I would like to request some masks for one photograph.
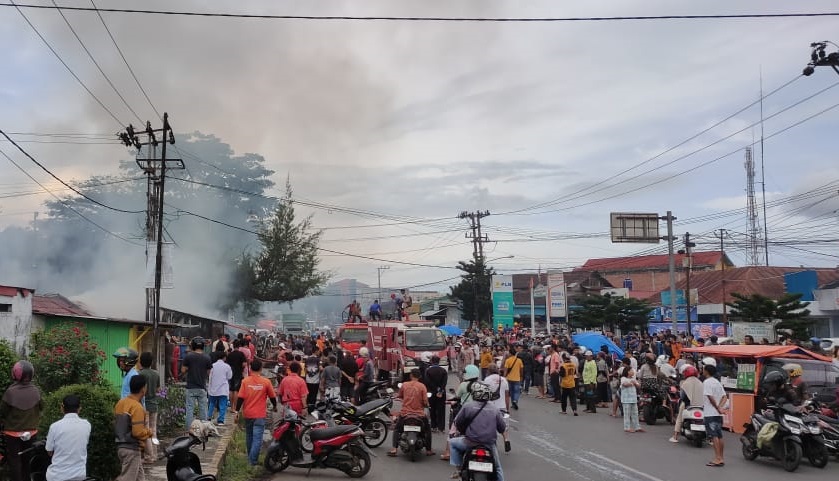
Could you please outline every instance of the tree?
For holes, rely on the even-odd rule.
[[[643,329],[649,321],[648,317],[652,307],[645,301],[633,298],[614,297],[608,294],[603,296],[595,295],[587,297],[580,302],[580,309],[572,310],[572,321],[580,327],[593,328],[609,327],[613,332],[617,326],[623,331],[634,329]]]
[[[328,274],[318,270],[318,244],[323,231],[312,231],[311,215],[296,223],[291,183],[287,180],[285,194],[276,207],[272,216],[264,224],[258,236],[263,249],[251,260],[253,271],[251,297],[260,301],[269,301],[287,303],[309,296],[318,294],[322,285],[329,279]]]
[[[461,282],[451,288],[451,296],[462,303],[462,317],[469,321],[471,327],[488,326],[491,318],[492,308],[492,303],[490,290],[491,282],[491,277],[494,273],[493,269],[487,266],[481,258],[466,262],[460,261],[457,268],[464,272]],[[477,317],[475,316],[476,310],[477,304]]]
[[[793,338],[804,340],[809,336],[809,330],[814,321],[810,317],[810,311],[806,308],[810,303],[800,301],[803,295],[799,293],[786,293],[777,300],[773,300],[759,294],[754,294],[747,296],[737,293],[730,294],[736,301],[725,304],[732,309],[729,316],[734,319],[750,322],[769,322],[775,320],[779,321],[775,326],[776,332],[783,331],[791,331]]]

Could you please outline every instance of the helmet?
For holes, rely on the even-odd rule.
[[[587,356],[593,356],[593,352],[589,350],[588,350],[586,351],[585,351],[584,355]]]
[[[659,355],[656,361],[656,365],[660,366],[668,362],[668,356],[664,354],[660,354],[662,355]]]
[[[22,360],[15,363],[12,369],[12,377],[14,381],[19,382],[27,382],[32,380],[34,376],[34,369],[33,365],[29,361]]]
[[[462,348],[462,344],[458,342],[459,343],[455,343],[454,347],[456,348],[454,349],[460,349]]]
[[[698,371],[695,366],[688,364],[686,364],[681,367],[681,375],[685,378],[691,377],[698,376]]]
[[[425,351],[421,353],[420,357],[420,361],[426,363],[431,363],[432,353],[428,351]]]
[[[364,347],[361,347],[359,350],[359,356],[364,357],[369,357],[369,352],[368,348]]]
[[[190,343],[190,348],[193,350],[204,349],[205,343],[204,339],[200,336],[196,336],[198,337],[193,338]],[[248,336],[246,336],[247,340]]]
[[[803,369],[801,365],[796,363],[787,363],[782,366],[782,369],[788,373],[790,377],[800,377],[803,373]]]
[[[134,366],[138,359],[139,355],[137,351],[133,349],[126,347],[120,347],[112,354],[117,360],[124,359],[125,364],[128,366]]]
[[[775,388],[780,388],[786,381],[786,377],[783,372],[779,371],[772,371],[765,376],[763,381],[765,384],[774,385]]]
[[[708,366],[708,365],[716,367],[717,365],[716,361],[714,358],[710,357],[706,357],[702,359],[702,362],[703,366]]]
[[[478,382],[472,384],[470,391],[472,399],[476,401],[482,402],[486,402],[491,400],[492,395],[493,391],[485,384]]]
[[[466,366],[464,373],[464,377],[463,375],[464,380],[477,380],[480,373],[478,367],[473,364],[470,364]]]

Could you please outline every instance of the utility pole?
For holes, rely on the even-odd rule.
[[[483,243],[489,241],[488,236],[481,234],[481,219],[490,215],[489,211],[468,212],[464,211],[458,215],[458,219],[469,219],[471,233],[466,233],[465,237],[472,239],[473,245],[473,257],[476,270],[473,274],[472,282],[473,292],[473,319],[471,324],[472,328],[476,325],[480,327],[478,300],[478,292],[477,283],[478,277],[484,266]]]
[[[391,266],[381,266],[377,268],[378,276],[378,299],[381,303],[382,297],[381,276],[382,271],[385,270],[389,270]]]
[[[173,131],[168,121],[168,113],[164,113],[162,127],[154,130],[149,121],[144,131],[136,131],[132,125],[128,125],[125,132],[119,134],[120,140],[128,147],[137,148],[136,162],[147,176],[147,211],[146,228],[147,238],[146,259],[148,264],[150,246],[155,245],[154,283],[152,288],[146,287],[146,322],[152,324],[153,334],[152,355],[162,375],[163,370],[159,368],[163,363],[160,346],[160,320],[161,312],[160,293],[162,281],[163,263],[163,225],[165,177],[167,169],[185,169],[182,159],[166,159],[167,144],[175,144]],[[146,158],[141,158],[142,146],[148,146],[148,154]],[[156,158],[157,146],[161,146],[161,158]],[[146,141],[140,141],[139,135],[146,135]]]
[[[726,286],[725,271],[726,267],[724,245],[724,236],[727,231],[721,228],[719,231],[720,246],[721,258],[721,274],[722,300],[723,306],[722,321],[724,324],[727,323],[727,316],[726,293]]]
[[[685,248],[684,252],[685,256],[684,262],[684,266],[686,274],[686,287],[685,291],[686,309],[687,331],[688,335],[692,332],[691,327],[691,295],[690,283],[692,264],[692,257],[691,248],[696,246],[696,244],[690,241],[690,234],[688,231],[684,236],[684,240]]]
[[[667,224],[667,236],[665,239],[668,243],[668,256],[669,282],[672,331],[674,335],[678,333],[677,310],[676,278],[675,269],[674,243],[675,239],[673,232],[673,221],[677,219],[668,210],[666,216],[661,220],[666,220]]]

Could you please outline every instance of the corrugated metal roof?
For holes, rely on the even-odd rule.
[[[20,292],[25,297],[34,292],[34,290],[32,289],[21,287],[0,285],[0,296],[12,297],[16,297]]]
[[[584,265],[574,270],[576,271],[597,271],[603,273],[632,271],[637,270],[668,269],[669,258],[667,254],[662,255],[654,255],[612,258],[589,259]],[[723,254],[719,251],[711,251],[707,252],[692,252],[694,268],[705,266],[716,266],[720,261]],[[675,257],[677,266],[681,266],[684,255],[678,254]]]
[[[50,315],[55,316],[69,316],[94,317],[94,314],[89,311],[82,306],[73,302],[59,294],[46,294],[42,295],[37,295],[33,296],[32,314]]]

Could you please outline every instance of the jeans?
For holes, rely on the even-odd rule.
[[[526,373],[524,377],[523,384],[523,392],[525,393],[529,393],[529,390],[532,384],[532,374],[530,373]]]
[[[207,391],[204,389],[187,389],[186,406],[186,428],[190,429],[194,416],[194,409],[197,402],[199,412],[198,415],[198,419],[205,421],[208,417],[208,404]]]
[[[246,445],[248,452],[249,463],[253,466],[257,465],[259,456],[262,446],[265,427],[265,418],[253,419],[245,418],[245,427]]]
[[[624,430],[636,430],[640,429],[640,426],[638,412],[638,407],[637,403],[623,403],[623,408]]]
[[[218,409],[218,416],[217,421],[220,425],[225,423],[225,417],[228,407],[228,403],[229,401],[228,396],[209,396],[209,400],[208,417],[211,417],[215,410]]]
[[[559,401],[561,396],[560,383],[560,378],[558,372],[550,373],[549,392],[553,397],[555,401]]]
[[[467,442],[466,438],[461,436],[450,439],[449,443],[450,447],[450,464],[458,468],[462,466],[465,452],[472,447],[475,447],[472,444]],[[503,472],[498,451],[495,443],[484,446],[491,450],[493,458],[495,462],[496,476],[497,481],[503,481]]]
[[[522,385],[521,381],[508,381],[510,392],[511,398],[511,402],[517,404],[520,398],[522,389]]]

